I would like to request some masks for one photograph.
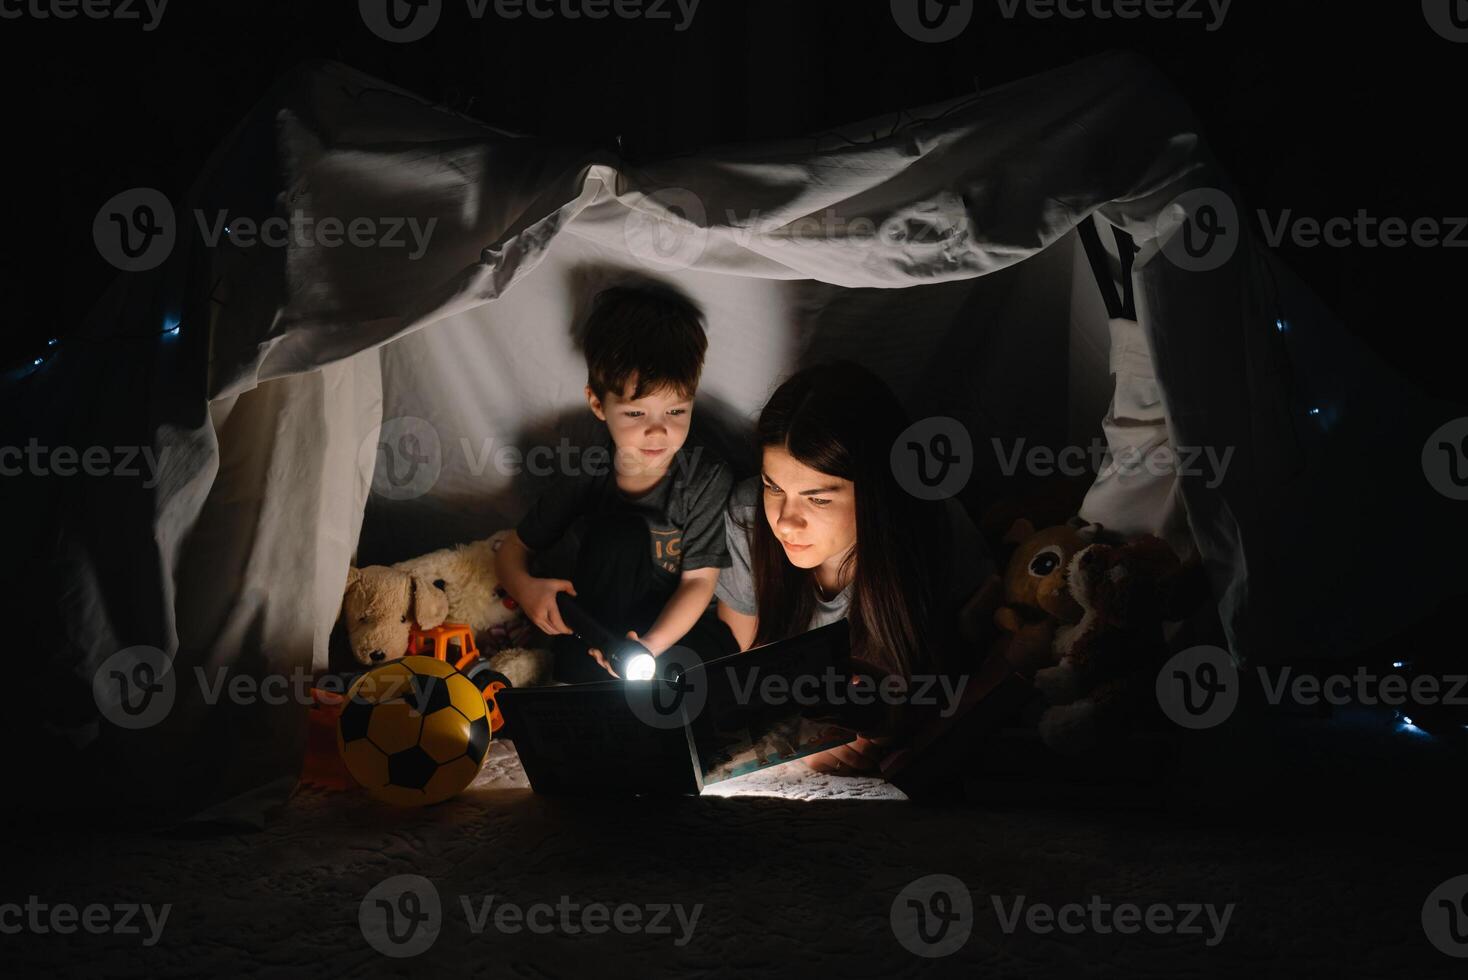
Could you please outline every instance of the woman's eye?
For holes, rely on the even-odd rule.
[[[641,417],[644,413],[640,411],[629,410],[623,413],[626,417],[633,418]]]
[[[783,492],[780,488],[765,482],[764,487],[765,491],[773,495],[777,495]]]
[[[680,416],[686,414],[687,409],[673,409],[668,412],[669,415],[676,416]]]
[[[825,498],[809,497],[811,498],[807,498],[811,503],[817,506],[823,506],[828,505],[832,500]]]

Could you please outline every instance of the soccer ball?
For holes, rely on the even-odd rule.
[[[366,672],[350,686],[338,722],[338,746],[346,767],[355,780],[376,798],[395,805],[412,806],[442,802],[463,790],[477,776],[491,741],[491,726],[483,696],[471,680],[444,661],[424,656],[409,656]]]

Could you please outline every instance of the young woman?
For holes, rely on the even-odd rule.
[[[909,422],[892,392],[876,375],[849,361],[807,367],[781,384],[762,411],[756,431],[762,454],[762,474],[735,487],[725,519],[732,566],[722,570],[716,587],[719,614],[744,650],[846,618],[850,622],[854,657],[880,674],[916,675],[952,667],[958,605],[976,589],[992,567],[978,533],[957,504],[925,501],[903,490],[892,471],[892,446]],[[877,743],[861,738],[851,745],[807,758],[815,768],[841,772],[870,770],[879,754]]]

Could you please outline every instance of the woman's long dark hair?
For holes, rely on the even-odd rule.
[[[851,481],[854,485],[857,539],[848,561],[855,560],[849,616],[854,655],[902,676],[939,665],[940,653],[931,643],[937,578],[948,569],[948,539],[941,505],[912,496],[897,483],[892,466],[892,447],[909,422],[893,392],[876,375],[852,362],[840,361],[804,368],[779,386],[760,415],[756,433],[760,447],[781,446],[796,460],[824,474]],[[818,592],[814,570],[792,566],[760,508],[752,525],[752,566],[758,612],[757,645],[785,638],[810,628]]]

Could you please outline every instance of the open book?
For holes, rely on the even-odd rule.
[[[857,734],[835,720],[844,712],[844,685],[850,673],[849,626],[844,620],[789,639],[704,663],[680,664],[676,680],[598,682],[556,687],[506,689],[498,698],[531,786],[539,793],[577,795],[634,794],[697,794],[708,785],[850,742]],[[676,659],[676,649],[663,655]]]

